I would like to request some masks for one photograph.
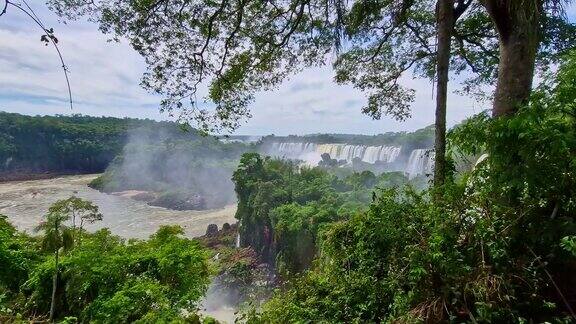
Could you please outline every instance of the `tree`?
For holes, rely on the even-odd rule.
[[[49,317],[51,322],[54,318],[59,268],[59,253],[60,249],[67,250],[73,247],[75,240],[76,229],[82,230],[85,221],[91,223],[102,220],[102,214],[98,212],[98,207],[91,202],[77,197],[73,196],[67,199],[57,201],[50,207],[48,213],[45,217],[45,220],[36,227],[36,231],[43,231],[44,235],[42,238],[42,246],[44,250],[54,253],[55,264],[55,268],[53,276],[53,282],[51,304]],[[71,220],[72,222],[72,229],[64,223]],[[77,228],[76,224],[77,217],[80,223]]]
[[[48,3],[59,14],[71,19],[86,15],[99,22],[102,30],[116,38],[125,37],[137,51],[147,59],[149,69],[143,79],[144,88],[166,96],[161,109],[169,110],[186,108],[182,116],[194,120],[206,130],[234,129],[240,125],[238,121],[250,115],[247,107],[257,91],[269,90],[289,76],[303,68],[324,65],[332,52],[338,53],[334,66],[338,83],[350,83],[367,94],[368,102],[362,111],[374,118],[379,118],[385,113],[401,120],[409,116],[409,103],[413,98],[413,91],[400,85],[399,80],[407,71],[419,76],[434,77],[435,1],[354,1],[350,7],[341,1],[313,0],[300,0],[289,2],[253,2],[249,0],[199,3],[190,0],[143,2],[104,1],[96,3],[89,1],[72,2],[52,0]],[[214,104],[214,110],[199,106],[196,98],[201,84],[210,82],[206,99]],[[458,0],[464,4],[470,1]]]
[[[65,222],[69,220],[69,215],[55,212],[51,212],[45,216],[45,220],[37,226],[36,231],[43,231],[44,235],[42,238],[42,246],[44,250],[54,253],[55,267],[53,277],[52,294],[49,318],[51,322],[54,318],[58,277],[59,259],[59,253],[60,249],[66,250],[72,248],[74,241],[72,231],[69,227],[65,225]]]
[[[74,230],[78,229],[82,230],[85,222],[92,224],[97,221],[101,221],[103,217],[101,213],[99,213],[99,208],[90,201],[73,196],[67,199],[57,201],[49,208],[49,212],[52,213],[64,215],[72,220],[72,227]],[[79,219],[79,223],[77,227],[76,220]]]
[[[536,54],[538,48],[542,6],[544,1],[539,0],[523,1],[517,1],[483,0],[482,3],[493,21],[499,36],[500,53],[498,73],[498,80],[493,105],[493,116],[511,115],[516,112],[520,104],[525,103],[531,90],[535,64]]]
[[[454,0],[439,0],[437,7],[437,45],[436,63],[437,83],[435,121],[435,143],[434,147],[435,151],[434,176],[434,185],[438,186],[444,183],[446,160],[445,154],[446,140],[446,116],[447,96],[448,76],[450,60],[450,52],[452,33],[455,18],[454,5]]]
[[[572,1],[544,0],[516,1],[512,0],[479,0],[473,7],[481,7],[482,9],[475,8],[466,23],[455,27],[454,32],[456,51],[460,52],[469,68],[477,75],[476,79],[467,81],[467,90],[478,84],[487,83],[496,85],[492,110],[492,116],[513,115],[521,105],[526,103],[531,90],[535,70],[547,70],[551,63],[558,63],[560,58],[576,45],[575,25],[567,21],[562,5]],[[468,42],[463,41],[467,38]]]

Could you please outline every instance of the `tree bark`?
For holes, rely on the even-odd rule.
[[[434,186],[437,187],[441,185],[445,182],[446,168],[446,118],[447,94],[449,65],[450,61],[451,39],[451,33],[454,22],[454,0],[438,0],[437,11],[437,53],[436,72],[437,76],[436,93],[435,128],[435,154],[434,177]]]
[[[49,318],[49,322],[53,322],[55,311],[55,304],[57,287],[58,271],[58,250],[56,250],[55,255],[55,271],[53,277],[52,297],[51,302]]]
[[[495,25],[499,36],[499,61],[497,85],[496,87],[492,113],[494,117],[515,115],[521,105],[527,103],[531,91],[535,66],[536,54],[539,43],[539,36],[542,7],[540,0],[521,1],[513,0],[483,0],[482,2]]]

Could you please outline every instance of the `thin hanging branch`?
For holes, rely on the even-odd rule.
[[[50,42],[55,48],[60,60],[66,81],[68,91],[68,95],[69,99],[70,109],[73,110],[73,103],[71,87],[68,72],[63,56],[57,44],[58,40],[54,35],[53,29],[47,29],[40,19],[36,14],[33,9],[29,6],[25,0],[22,0],[26,8],[23,7],[19,4],[13,2],[9,0],[5,0],[5,2],[2,10],[0,13],[0,17],[6,13],[9,5],[14,7],[18,9],[24,13],[30,18],[42,29],[45,34],[42,36],[41,40],[45,42]]]
[[[3,7],[2,11],[0,12],[0,16],[4,15],[6,13],[8,4],[8,0],[6,0]]]

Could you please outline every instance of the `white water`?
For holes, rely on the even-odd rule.
[[[292,142],[277,143],[272,143],[270,150],[267,153],[273,156],[282,158],[304,160],[307,165],[316,166],[321,159],[322,153],[328,153],[332,159],[340,160],[344,160],[350,163],[354,158],[358,158],[364,162],[373,164],[377,162],[394,163],[401,163],[400,155],[401,153],[401,147],[395,146],[373,146],[341,144],[290,143]],[[433,150],[427,149],[415,149],[411,153],[406,164],[398,166],[400,170],[402,170],[411,178],[421,175],[431,174],[434,163],[434,155]]]
[[[332,159],[343,160],[350,162],[355,158],[359,158],[363,161],[369,163],[383,162],[392,163],[397,159],[401,151],[401,147],[389,146],[371,146],[343,144],[326,144],[304,143],[292,143],[287,142],[283,143],[273,143],[269,153],[275,156],[293,159],[300,159],[305,161],[311,165],[316,165],[321,159],[322,153],[328,153]]]
[[[418,175],[427,174],[431,173],[433,169],[434,163],[434,152],[430,150],[426,149],[417,149],[413,150],[409,158],[405,171],[409,178],[413,178]]]
[[[7,215],[11,223],[21,230],[32,232],[33,228],[37,225],[51,204],[60,199],[66,199],[73,195],[89,200],[98,205],[103,216],[103,221],[87,226],[87,230],[96,230],[107,226],[114,234],[127,238],[146,238],[152,234],[162,225],[177,224],[183,227],[187,236],[192,237],[204,235],[208,225],[212,223],[217,224],[220,228],[225,222],[232,223],[236,221],[234,217],[236,206],[232,205],[221,209],[201,211],[176,211],[163,208],[150,206],[143,202],[133,200],[129,198],[105,194],[87,187],[87,183],[96,177],[93,175],[83,175],[79,176],[68,176],[45,180],[24,181],[0,183],[0,214]]]

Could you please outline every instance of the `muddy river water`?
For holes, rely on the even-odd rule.
[[[103,215],[103,221],[85,227],[89,230],[96,230],[103,227],[109,228],[113,233],[126,238],[146,238],[152,234],[162,225],[177,224],[183,227],[187,236],[192,237],[203,235],[208,225],[212,223],[217,224],[219,228],[226,222],[231,223],[235,222],[234,214],[236,209],[234,204],[221,209],[201,211],[178,211],[157,207],[150,206],[143,202],[124,197],[106,194],[90,188],[86,185],[97,175],[79,175],[77,176],[66,176],[51,179],[0,183],[0,214],[6,215],[17,228],[31,233],[51,204],[60,199],[66,199],[73,195],[91,201],[97,205]]]

